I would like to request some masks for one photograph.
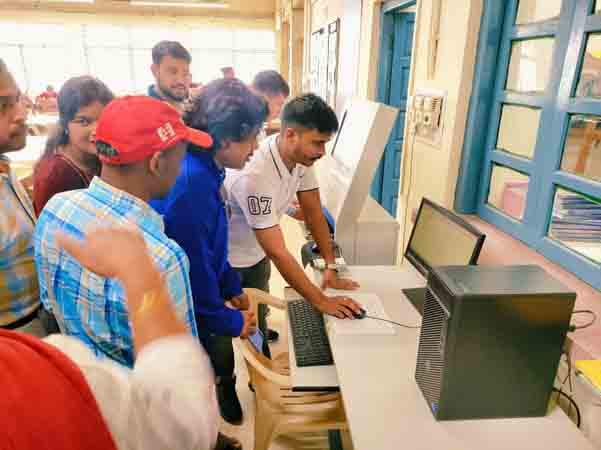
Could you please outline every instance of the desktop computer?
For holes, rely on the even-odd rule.
[[[545,415],[574,305],[576,294],[568,289],[538,266],[462,266],[432,267],[429,272],[418,351],[415,379],[436,420],[531,417]]]
[[[426,279],[433,266],[460,265],[475,265],[477,261],[485,239],[485,235],[457,215],[426,198],[423,198],[419,208],[405,254],[408,260]],[[426,288],[403,289],[405,295],[419,312],[422,312],[426,292]]]

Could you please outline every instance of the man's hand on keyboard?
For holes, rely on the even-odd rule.
[[[313,304],[313,306],[323,313],[331,315],[342,319],[347,318],[354,319],[353,310],[356,314],[360,314],[361,306],[349,297],[341,296],[330,297],[324,296],[322,298]]]
[[[322,279],[322,289],[331,288],[339,290],[354,290],[359,288],[359,284],[353,280],[345,278],[340,278],[335,270],[326,270],[323,272]]]

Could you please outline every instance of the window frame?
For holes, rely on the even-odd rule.
[[[467,132],[474,129],[475,135],[465,140],[455,205],[457,211],[465,213],[477,213],[480,217],[528,245],[549,259],[559,264],[597,289],[601,289],[601,262],[596,263],[547,236],[557,188],[563,188],[601,199],[601,182],[561,171],[562,157],[571,114],[591,114],[601,116],[601,100],[571,97],[576,90],[589,32],[601,32],[601,15],[594,15],[594,0],[563,0],[559,18],[532,24],[514,25],[519,0],[508,1],[503,12],[503,22],[491,16],[500,9],[489,0],[485,5],[479,38],[487,43],[479,42],[473,96],[470,102]],[[552,68],[545,91],[541,94],[526,94],[506,91],[505,86],[513,41],[538,38],[552,36],[555,40],[552,58]],[[495,149],[503,104],[540,108],[541,114],[534,155],[532,160]],[[499,164],[530,176],[523,219],[519,221],[503,213],[487,203],[493,164]],[[484,66],[495,58],[495,72]],[[483,121],[477,112],[487,110],[485,127]],[[475,131],[478,124],[483,130]]]
[[[94,50],[109,51],[115,49],[127,52],[127,63],[117,69],[121,71],[121,76],[127,79],[128,90],[127,94],[139,93],[140,81],[136,77],[139,72],[135,66],[136,62],[135,53],[141,51],[146,51],[148,55],[148,68],[151,63],[151,52],[149,46],[142,43],[140,39],[134,35],[135,25],[114,25],[108,23],[87,23],[70,26],[60,24],[46,23],[33,25],[60,26],[63,30],[64,46],[55,43],[47,44],[41,41],[32,44],[31,39],[22,42],[4,41],[0,34],[0,49],[7,47],[18,48],[21,55],[21,67],[11,69],[23,73],[25,84],[20,87],[25,91],[38,90],[39,86],[33,86],[32,78],[28,73],[28,67],[24,60],[23,54],[26,49],[42,47],[64,48],[66,52],[73,36],[77,36],[77,47],[81,47],[84,66],[81,73],[91,73],[92,62],[90,58]],[[274,66],[276,62],[275,34],[273,40],[274,48],[267,48],[271,41],[264,36],[257,48],[251,48],[241,43],[239,33],[244,32],[272,32],[272,30],[252,27],[240,30],[230,26],[217,27],[208,25],[207,29],[218,29],[228,36],[231,44],[228,48],[221,48],[210,40],[203,46],[197,44],[187,47],[191,54],[197,52],[218,53],[222,54],[235,65],[237,59],[255,59],[259,57],[273,57]],[[101,26],[109,27],[113,26],[122,29],[128,37],[124,41],[104,43],[90,40],[90,28]],[[165,34],[162,38],[169,39],[185,36],[191,31],[187,28],[156,24],[156,28]],[[219,71],[219,67],[214,67],[214,73],[217,78]],[[194,79],[193,81],[207,82],[211,79]],[[0,25],[12,22],[0,20]],[[126,92],[116,91],[117,96]]]

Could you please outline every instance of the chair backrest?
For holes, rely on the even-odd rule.
[[[305,414],[314,414],[322,412],[327,415],[333,408],[337,408],[341,406],[339,394],[328,392],[292,392],[292,383],[287,371],[289,361],[287,352],[280,355],[272,361],[259,352],[255,348],[247,339],[238,339],[234,341],[237,348],[244,358],[247,366],[251,382],[257,394],[257,398],[270,404],[272,408],[284,411]],[[256,310],[259,304],[267,304],[278,309],[285,309],[285,302],[262,291],[255,289],[244,289],[250,300],[252,310]]]

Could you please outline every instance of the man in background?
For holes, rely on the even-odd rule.
[[[177,179],[188,142],[193,142],[199,147],[210,147],[213,141],[208,134],[185,127],[177,111],[163,102],[144,96],[115,99],[103,111],[96,128],[96,147],[103,165],[100,177],[95,177],[87,189],[66,192],[55,195],[46,205],[39,219],[35,234],[35,252],[40,284],[40,296],[46,309],[53,312],[63,333],[78,338],[97,355],[108,357],[123,365],[131,367],[134,361],[134,346],[123,286],[113,279],[102,277],[92,273],[59,248],[56,237],[58,231],[67,231],[77,237],[83,236],[90,225],[99,221],[104,224],[127,224],[140,230],[147,244],[149,253],[165,280],[178,318],[187,325],[193,335],[197,336],[189,275],[189,261],[183,249],[165,235],[163,220],[148,204],[149,199],[165,197]],[[146,302],[150,308],[154,300],[150,296]]]
[[[39,290],[34,259],[33,234],[35,223],[35,217],[32,203],[24,188],[18,180],[10,165],[10,161],[5,154],[23,149],[26,143],[26,129],[27,112],[21,97],[21,93],[15,81],[4,62],[0,58],[0,261],[2,262],[0,272],[0,328],[27,332],[43,338],[45,333],[37,317],[39,306]]]
[[[189,96],[189,86],[191,79],[190,70],[191,56],[187,49],[178,42],[174,41],[161,41],[152,48],[152,61],[151,70],[156,83],[150,86],[148,90],[149,96],[168,103],[179,111],[183,113],[183,105]]]
[[[47,113],[56,112],[58,109],[58,105],[57,101],[58,95],[54,89],[52,85],[48,85],[45,91],[40,94],[36,97],[36,110],[42,113]]]
[[[226,67],[221,68],[221,73],[222,71],[223,78],[236,78],[234,67],[228,66]]]
[[[269,113],[266,121],[268,124],[279,117],[283,106],[290,94],[290,89],[288,84],[281,74],[274,70],[266,70],[257,73],[253,81],[252,86],[253,91],[264,98],[268,105]],[[266,137],[265,130],[259,138],[259,142]]]

